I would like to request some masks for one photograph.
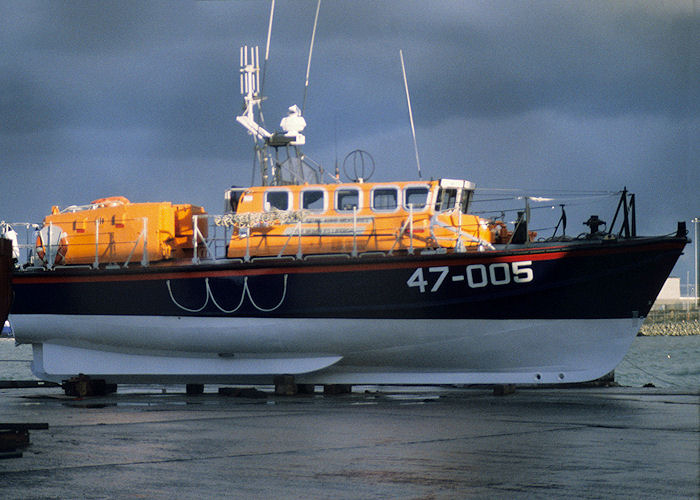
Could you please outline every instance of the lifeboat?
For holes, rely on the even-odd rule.
[[[501,206],[489,220],[481,204],[472,212],[474,182],[451,179],[369,182],[374,169],[372,157],[357,150],[347,156],[342,169],[348,182],[340,182],[339,167],[332,176],[302,152],[304,119],[295,105],[281,124],[282,132],[269,132],[255,120],[259,96],[257,50],[241,49],[241,83],[246,109],[236,118],[255,139],[254,171],[262,173],[260,185],[225,190],[225,213],[211,216],[198,206],[160,203],[132,203],[124,197],[101,198],[83,206],[54,207],[35,236],[33,224],[27,224],[27,263],[12,270],[12,322],[17,342],[33,345],[33,373],[42,380],[69,381],[80,374],[106,383],[271,384],[283,375],[300,384],[559,384],[593,380],[610,372],[621,361],[688,240],[682,223],[673,236],[637,237],[634,195],[623,190],[610,227],[594,215],[586,222],[591,232],[574,237],[566,235],[566,216],[562,205],[562,234],[540,239],[531,228],[530,197],[517,196],[517,209]],[[515,222],[504,222],[506,212],[518,213]]]

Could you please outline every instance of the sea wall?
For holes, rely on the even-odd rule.
[[[700,335],[700,309],[698,301],[693,299],[684,298],[676,300],[659,300],[655,303],[644,322],[639,335],[644,336],[667,335],[672,336],[695,335]]]
[[[662,335],[675,336],[696,335],[700,335],[700,320],[696,319],[692,320],[666,321],[654,322],[648,320],[644,322],[639,333],[640,336],[653,336]]]

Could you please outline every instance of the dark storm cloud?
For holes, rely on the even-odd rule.
[[[697,113],[697,95],[689,96],[687,90],[698,81],[698,73],[692,71],[693,33],[697,42],[698,23],[683,12],[670,13],[662,9],[644,9],[637,3],[515,2],[490,21],[486,15],[472,20],[468,14],[476,9],[441,9],[437,14],[453,13],[445,29],[436,32],[429,29],[432,19],[416,16],[402,27],[395,44],[412,34],[405,51],[413,58],[408,61],[420,70],[414,73],[412,81],[416,95],[449,96],[449,99],[429,99],[430,107],[423,103],[424,119],[438,120],[455,115],[508,115],[542,107],[552,107],[583,115],[634,113]]]

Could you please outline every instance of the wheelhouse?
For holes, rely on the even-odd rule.
[[[329,215],[352,213],[379,213],[410,212],[417,213],[427,211],[434,213],[444,213],[458,210],[465,215],[469,212],[471,199],[475,186],[472,182],[452,179],[442,179],[431,181],[415,181],[387,183],[352,183],[275,186],[259,186],[247,188],[232,187],[225,192],[225,213],[238,213],[307,211]]]
[[[353,183],[271,186],[257,186],[242,190],[234,187],[226,192],[227,216],[234,230],[228,245],[227,256],[231,258],[243,257],[296,255],[375,252],[412,251],[416,248],[429,249],[448,248],[460,250],[490,246],[493,238],[486,222],[468,213],[474,184],[465,180],[441,179],[442,180],[381,183]]]

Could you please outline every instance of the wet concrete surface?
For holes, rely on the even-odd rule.
[[[10,498],[429,498],[699,498],[700,441],[698,392],[622,388],[522,389],[500,398],[487,389],[356,387],[351,395],[275,396],[270,392],[265,400],[219,396],[211,386],[202,396],[185,396],[183,387],[172,386],[166,392],[134,388],[106,397],[78,399],[65,397],[60,389],[33,388],[0,390],[0,422],[48,422],[49,430],[31,430],[31,443],[20,458],[0,460],[0,497]]]

